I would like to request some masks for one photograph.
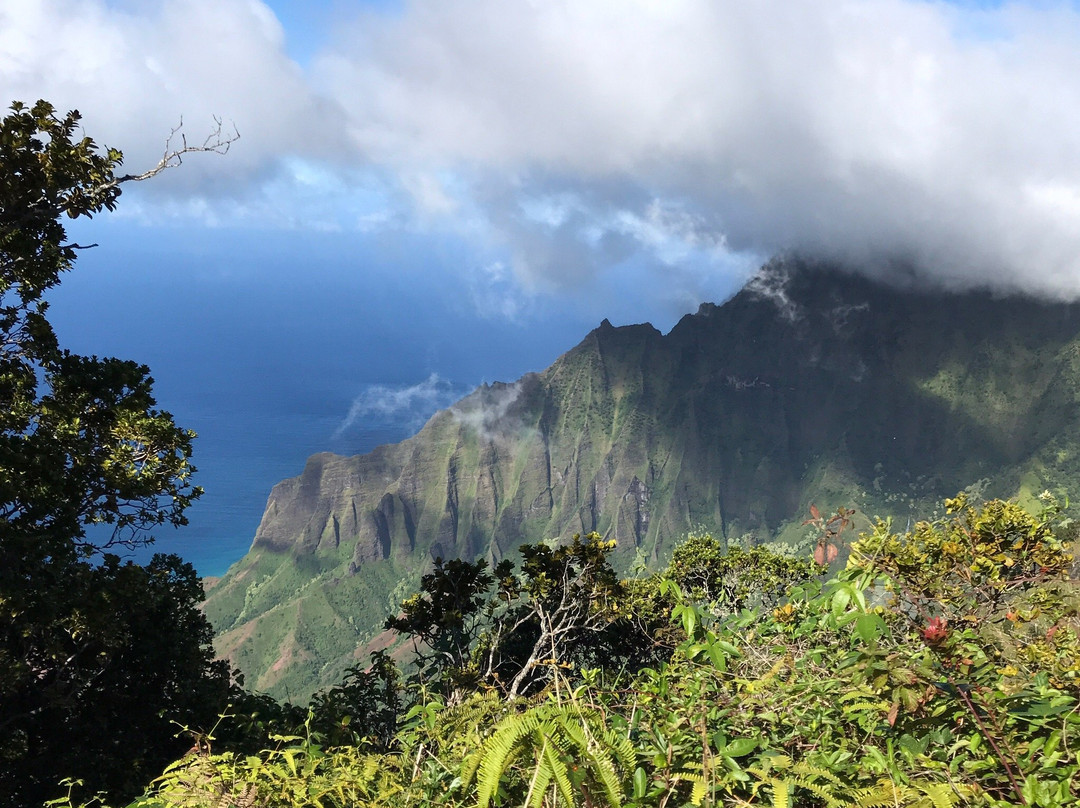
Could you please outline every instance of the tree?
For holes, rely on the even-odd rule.
[[[55,584],[39,590],[33,635],[19,643],[21,670],[8,670],[3,685],[0,793],[22,804],[40,804],[63,777],[83,780],[88,789],[125,797],[138,794],[165,764],[190,746],[190,739],[178,739],[178,723],[209,729],[228,702],[229,678],[227,664],[213,661],[211,628],[198,608],[204,593],[194,568],[174,555],[157,554],[146,566],[123,562],[111,553],[99,564],[75,563],[54,566]]]
[[[214,137],[202,146],[171,148],[171,137],[160,164],[141,175],[117,175],[123,154],[78,136],[79,112],[58,116],[50,104],[40,100],[31,109],[17,102],[0,122],[0,802],[39,802],[66,772],[64,766],[83,766],[89,786],[100,785],[124,794],[140,785],[113,777],[120,770],[135,776],[158,767],[172,754],[144,741],[155,733],[171,738],[168,720],[198,719],[206,696],[223,693],[228,673],[210,661],[208,624],[195,607],[203,593],[193,570],[174,557],[157,557],[146,568],[124,563],[105,551],[147,544],[153,527],[186,524],[185,511],[202,491],[192,483],[191,433],[176,426],[170,414],[156,409],[149,369],[132,361],[75,355],[61,348],[47,317],[46,292],[58,284],[84,246],[68,242],[62,218],[88,217],[115,207],[124,182],[151,177],[193,151],[225,151],[234,138]],[[115,749],[92,764],[74,759],[75,738],[112,743]]]
[[[536,635],[528,655],[509,685],[509,697],[515,698],[531,684],[551,677],[543,673],[542,664],[555,665],[569,657],[578,645],[603,631],[618,617],[617,602],[622,593],[622,585],[606,558],[615,546],[615,541],[604,541],[596,532],[586,535],[584,542],[577,534],[569,544],[553,548],[545,544],[527,545],[521,548],[523,558],[521,583],[511,588],[504,584],[501,590],[524,599],[522,614],[512,628],[533,624]]]
[[[501,686],[512,700],[552,679],[556,668],[585,655],[585,644],[602,636],[613,623],[626,617],[617,611],[623,587],[607,558],[614,545],[593,532],[584,537],[575,535],[569,543],[554,547],[542,543],[522,545],[519,549],[522,556],[521,573],[515,573],[513,563],[504,560],[489,574],[486,561],[436,560],[434,570],[421,579],[421,591],[402,603],[402,615],[387,620],[386,627],[413,638],[420,678],[441,684],[451,701],[458,701],[464,692],[485,684]]]
[[[691,532],[684,541],[675,548],[666,575],[679,586],[689,598],[706,603],[717,617],[735,614],[746,608],[771,609],[783,599],[791,587],[823,573],[826,568],[808,559],[780,555],[760,546],[745,550],[736,544],[725,549],[711,534]]]
[[[433,570],[421,577],[421,590],[402,603],[402,615],[386,620],[386,628],[412,638],[417,672],[422,681],[440,680],[452,689],[474,682],[479,674],[474,662],[476,642],[482,631],[487,629],[497,602],[490,599],[490,589],[496,579],[488,570],[487,562],[481,559],[474,563],[458,559],[447,561],[437,557]],[[500,577],[510,576],[512,567],[504,561],[497,570]]]
[[[384,651],[377,651],[372,654],[370,667],[366,670],[357,665],[348,669],[342,682],[336,686],[314,696],[310,704],[310,726],[330,746],[353,744],[386,752],[393,746],[402,705],[399,671],[391,657]]]

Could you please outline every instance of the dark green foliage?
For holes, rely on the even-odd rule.
[[[171,721],[208,726],[225,703],[229,672],[211,658],[209,625],[197,608],[203,590],[192,568],[173,556],[157,556],[145,567],[124,563],[104,550],[145,545],[154,526],[185,524],[184,511],[201,492],[191,484],[191,432],[177,428],[169,414],[156,410],[147,368],[130,361],[77,356],[61,349],[46,316],[44,295],[70,269],[80,246],[69,243],[60,218],[86,216],[114,207],[124,178],[113,174],[122,157],[116,149],[99,152],[92,139],[77,137],[79,113],[58,117],[47,103],[39,102],[30,110],[17,103],[0,123],[0,804],[32,804],[54,794],[62,776],[83,778],[88,790],[104,789],[115,796],[137,794],[150,774],[183,749]]]
[[[301,707],[287,702],[279,702],[267,694],[255,692],[245,689],[242,674],[235,674],[227,705],[212,732],[211,746],[239,753],[253,752],[271,745],[274,737],[296,735],[303,727],[310,713]],[[205,739],[207,735],[196,730],[196,739]]]
[[[402,603],[402,614],[386,621],[387,628],[412,638],[417,669],[421,680],[442,680],[453,687],[475,678],[472,662],[478,637],[486,628],[496,604],[489,601],[491,588],[497,579],[487,571],[487,562],[483,560],[472,563],[458,559],[447,562],[437,557],[433,570],[421,578],[420,591]],[[500,579],[510,574],[508,563],[497,569]]]
[[[792,589],[786,602],[717,619],[705,603],[685,598],[671,578],[654,579],[657,603],[667,599],[681,639],[668,662],[617,678],[560,667],[544,691],[508,702],[492,688],[451,702],[420,688],[389,753],[374,754],[355,747],[325,748],[301,731],[252,757],[195,755],[178,762],[136,806],[249,805],[271,808],[443,806],[447,808],[656,808],[770,805],[780,808],[953,808],[957,806],[1065,808],[1080,800],[1080,607],[1077,585],[1064,576],[1072,558],[1056,534],[1065,526],[1052,499],[1040,514],[997,500],[973,507],[962,498],[949,502],[949,514],[896,535],[884,521],[854,543],[847,568],[822,581],[815,577]]]
[[[708,533],[693,532],[674,551],[665,575],[680,587],[686,596],[707,603],[717,616],[735,614],[746,608],[770,609],[777,605],[791,587],[823,573],[825,568],[808,559],[780,555],[760,546],[746,550],[735,544],[726,549]]]
[[[328,745],[356,744],[378,751],[390,751],[396,735],[403,706],[399,671],[391,658],[383,651],[372,655],[370,666],[366,669],[357,666],[349,670],[341,684],[318,694],[312,700],[310,726]]]
[[[483,560],[474,563],[436,560],[435,570],[422,578],[421,591],[402,604],[402,616],[388,620],[387,627],[413,638],[420,680],[435,684],[456,701],[464,692],[486,686],[499,686],[512,698],[553,679],[553,669],[590,653],[588,647],[604,635],[619,618],[619,600],[623,594],[622,585],[607,559],[614,545],[594,533],[554,547],[547,544],[523,545],[520,574],[509,561],[501,562],[492,576]]]
[[[228,669],[212,659],[210,628],[198,609],[203,589],[193,568],[176,557],[158,554],[145,567],[123,562],[110,554],[98,565],[78,563],[49,568],[55,579],[33,591],[33,617],[5,627],[1,650],[9,664],[0,666],[0,756],[0,795],[31,804],[52,793],[62,776],[80,779],[93,787],[116,795],[136,795],[163,765],[190,745],[190,740],[177,737],[177,719],[194,726],[212,727],[228,696]]]
[[[33,572],[31,565],[88,555],[101,547],[85,539],[87,525],[106,524],[114,528],[103,544],[128,545],[144,540],[143,530],[166,523],[185,524],[183,511],[200,492],[190,484],[191,432],[176,428],[168,414],[154,410],[148,369],[131,361],[75,356],[60,349],[46,316],[47,304],[41,297],[71,268],[78,248],[67,242],[60,216],[86,216],[114,206],[121,189],[113,172],[122,157],[115,149],[99,155],[91,139],[71,140],[79,119],[77,112],[58,119],[49,105],[41,101],[29,111],[19,105],[0,124],[0,506],[0,527],[3,531],[2,569],[8,581]]]

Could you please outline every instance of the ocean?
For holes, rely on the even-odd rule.
[[[50,316],[63,346],[79,353],[131,358],[150,366],[159,407],[172,413],[178,425],[198,432],[194,447],[195,482],[206,492],[189,510],[187,527],[158,529],[153,547],[130,556],[140,562],[156,551],[178,553],[205,576],[221,575],[248,550],[273,484],[302,472],[307,457],[322,450],[354,455],[414,434],[435,410],[447,406],[484,381],[511,381],[531,370],[543,369],[596,325],[588,314],[533,311],[526,326],[507,318],[479,316],[461,284],[451,273],[421,273],[386,261],[365,271],[340,271],[312,245],[262,239],[245,251],[236,245],[190,244],[166,232],[148,243],[132,237],[102,239],[102,246],[82,254],[76,267],[50,295]],[[233,265],[239,253],[251,264]]]

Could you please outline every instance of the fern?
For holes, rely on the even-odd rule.
[[[503,773],[509,768],[518,744],[533,734],[540,725],[540,716],[535,712],[531,711],[524,714],[514,714],[506,718],[484,745],[478,761],[479,765],[478,784],[478,804],[480,808],[487,808],[496,792]],[[472,772],[463,772],[463,780],[467,781],[471,780]]]
[[[619,768],[626,773],[634,768],[636,757],[633,746],[627,738],[614,731],[606,731],[603,735],[603,744],[594,741],[600,748],[595,751],[605,754],[595,754],[594,758],[597,775],[603,786],[607,797],[608,805],[616,806],[622,803],[622,787],[619,775]]]
[[[949,783],[917,782],[910,786],[900,785],[888,779],[883,779],[876,786],[860,789],[852,793],[848,799],[839,804],[850,805],[856,808],[893,808],[897,806],[910,806],[910,808],[956,808],[963,796]]]
[[[601,803],[609,808],[620,808],[623,801],[622,773],[631,770],[635,759],[633,747],[627,739],[605,727],[599,714],[572,704],[544,704],[504,718],[478,751],[466,759],[461,772],[462,784],[467,787],[475,777],[477,792],[477,808],[489,808],[504,781],[515,782],[524,789],[523,802],[529,808],[540,808],[550,787],[554,784],[559,801],[569,808],[577,808],[579,794],[602,796]]]
[[[747,771],[772,788],[774,796],[774,806],[780,800],[784,800],[788,805],[796,789],[800,788],[812,793],[830,808],[839,808],[853,804],[849,786],[830,770],[802,761],[795,763],[787,755],[777,755],[763,758],[761,767],[751,767]],[[774,776],[774,772],[783,774],[783,778]]]
[[[905,789],[889,780],[883,780],[876,786],[857,790],[852,795],[852,803],[859,808],[886,808],[905,804],[906,801],[904,797]]]
[[[953,808],[958,804],[960,797],[948,783],[917,783],[913,787],[924,794],[930,801],[934,808]]]
[[[800,782],[809,778],[825,780],[838,788],[843,789],[848,787],[830,770],[801,761],[792,767],[792,772],[800,777]]]
[[[791,804],[791,784],[785,780],[779,780],[774,778],[771,782],[773,798],[772,804],[772,808],[790,808]]]

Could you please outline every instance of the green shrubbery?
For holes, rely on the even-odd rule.
[[[717,546],[700,536],[683,545],[667,573],[606,591],[604,603],[613,625],[626,618],[661,629],[663,659],[636,668],[622,659],[574,671],[555,658],[543,688],[513,700],[498,678],[448,690],[415,683],[398,689],[382,658],[368,685],[380,698],[357,712],[385,730],[390,702],[402,710],[392,739],[357,726],[351,744],[334,746],[313,712],[305,731],[274,739],[269,749],[253,754],[200,752],[175,763],[136,805],[295,806],[648,806],[713,805],[834,806],[1071,805],[1078,797],[1077,738],[1080,734],[1080,599],[1067,574],[1073,560],[1055,534],[1066,525],[1052,499],[1038,515],[1001,500],[974,506],[962,497],[947,502],[947,516],[899,534],[884,520],[851,544],[846,568],[826,578],[816,567],[798,567],[785,599],[775,600],[772,574],[761,575],[749,597],[757,608],[732,612],[695,583],[711,567],[722,570],[754,553],[758,570],[778,569],[781,579],[797,568],[761,549],[716,555]],[[412,611],[436,589],[430,579]]]
[[[192,483],[192,433],[176,426],[170,414],[157,409],[148,368],[132,361],[76,355],[62,348],[47,316],[46,295],[72,267],[81,246],[69,242],[63,221],[115,209],[122,183],[154,174],[185,151],[169,153],[157,169],[139,177],[118,175],[123,156],[116,149],[99,150],[92,139],[82,136],[77,111],[60,116],[43,100],[29,108],[16,102],[0,121],[0,805],[32,805],[56,793],[56,781],[64,774],[84,778],[93,787],[118,795],[137,795],[150,777],[186,747],[174,735],[172,721],[210,724],[225,703],[230,685],[228,666],[213,659],[210,627],[199,610],[204,591],[194,569],[176,556],[157,555],[147,566],[122,563],[118,554],[150,543],[155,528],[186,524],[185,511],[202,491]]]
[[[59,347],[43,295],[70,269],[80,247],[68,242],[61,220],[113,209],[122,183],[154,174],[178,153],[144,176],[116,176],[122,155],[76,136],[79,118],[40,102],[31,108],[16,104],[0,124],[0,683],[0,802],[30,805],[52,790],[58,772],[84,778],[56,806],[84,803],[83,792],[101,787],[122,800],[192,740],[173,733],[174,720],[195,724],[193,750],[170,765],[132,805],[294,808],[301,806],[556,806],[600,808],[706,805],[840,806],[1067,805],[1077,803],[1080,720],[1080,595],[1068,576],[1073,560],[1059,536],[1075,532],[1049,497],[1038,515],[998,499],[976,507],[961,496],[946,503],[947,516],[898,533],[881,521],[851,546],[845,569],[826,577],[824,564],[836,562],[850,511],[810,519],[822,532],[811,563],[758,549],[723,548],[708,535],[694,535],[676,551],[667,573],[636,581],[619,581],[607,559],[613,545],[594,533],[559,546],[538,544],[521,547],[522,565],[440,561],[389,626],[417,642],[409,682],[386,654],[301,708],[242,691],[210,653],[208,624],[197,606],[203,592],[191,566],[160,555],[146,566],[126,565],[105,550],[143,545],[156,526],[185,523],[184,511],[199,495],[189,462],[192,436],[155,407],[148,369],[130,361],[75,356]],[[233,706],[209,735],[198,732],[228,698]]]

